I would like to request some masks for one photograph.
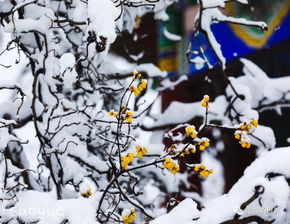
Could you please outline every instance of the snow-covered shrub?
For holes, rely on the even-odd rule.
[[[194,156],[197,151],[203,151],[210,146],[210,139],[203,136],[203,132],[209,128],[223,128],[235,130],[234,137],[247,149],[253,144],[260,148],[275,149],[275,138],[272,129],[258,125],[259,111],[267,108],[278,102],[289,102],[289,88],[285,83],[290,82],[287,78],[271,80],[253,63],[243,58],[245,76],[238,78],[227,78],[229,84],[224,95],[212,100],[206,94],[201,102],[189,104],[175,102],[162,114],[154,114],[153,108],[162,90],[173,87],[186,79],[185,75],[175,82],[166,79],[167,74],[152,64],[131,64],[110,52],[110,47],[123,30],[131,32],[136,28],[136,18],[153,11],[155,19],[166,21],[168,17],[165,11],[175,0],[62,0],[0,0],[0,17],[3,30],[11,35],[11,41],[1,55],[13,48],[24,54],[30,70],[24,69],[20,83],[1,83],[0,90],[12,90],[14,102],[5,102],[1,108],[0,132],[1,170],[0,180],[1,190],[0,223],[87,223],[164,223],[245,223],[245,220],[260,222],[264,220],[284,223],[288,199],[288,184],[289,172],[287,160],[288,149],[275,150],[260,158],[247,169],[244,176],[229,193],[205,204],[201,210],[192,199],[185,199],[168,213],[160,205],[170,192],[176,192],[181,184],[187,185],[187,173],[181,172],[180,164],[200,178],[208,178],[214,171],[207,165],[186,162],[187,155]],[[225,21],[266,28],[265,23],[226,17],[216,7],[225,7],[225,0],[200,0],[200,12],[197,19],[196,32],[205,32],[223,69],[227,66],[221,50],[210,29],[213,22]],[[148,141],[148,130],[159,130],[168,125],[176,126],[166,132],[165,137],[175,142],[168,147]],[[23,139],[21,128],[30,124],[37,137],[37,144],[31,144]],[[199,128],[188,123],[196,116],[204,117],[203,123]],[[262,209],[272,208],[262,215],[257,215],[254,209],[258,206]],[[161,80],[156,90],[150,88],[156,76]],[[202,204],[202,198],[196,194],[192,197]],[[251,208],[252,214],[243,213],[245,208]],[[265,84],[264,89],[254,85],[261,82]],[[233,206],[237,206],[237,214],[232,212]],[[283,212],[278,217],[276,210]],[[211,122],[218,120],[222,125]],[[157,139],[160,133],[153,133]],[[33,153],[27,153],[28,146]],[[248,2],[239,0],[243,5]],[[176,113],[176,109],[183,111]]]

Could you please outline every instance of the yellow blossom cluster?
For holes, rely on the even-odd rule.
[[[147,80],[146,82],[143,78],[141,81],[137,86],[137,88],[133,86],[130,87],[130,91],[134,93],[135,96],[138,96],[145,88],[146,90],[147,84]]]
[[[134,93],[135,96],[138,96],[141,92],[138,90],[139,89],[133,86],[131,86],[130,89],[130,91]]]
[[[133,119],[133,112],[131,111],[127,111],[126,113],[122,115],[122,119],[127,121],[128,123],[132,123]],[[112,110],[110,111],[109,111],[108,115],[111,116],[117,117],[119,114],[119,113]],[[123,105],[121,108],[121,111],[125,111],[126,109],[125,105],[124,107]]]
[[[133,119],[132,115],[133,117],[133,112],[131,111],[127,111],[125,115],[124,114],[123,119],[127,121],[128,123],[132,123]]]
[[[250,133],[254,126],[256,129],[258,126],[258,122],[257,120],[253,120],[251,121],[245,121],[240,124],[239,130],[244,131],[248,132],[246,133],[248,134]]]
[[[133,223],[134,219],[135,219],[136,215],[135,209],[131,209],[131,211],[129,215],[128,216],[124,216],[123,219],[124,224],[128,224]]]
[[[195,145],[190,144],[184,151],[184,152],[181,153],[180,156],[183,157],[186,155],[189,155],[191,153],[196,153],[196,149]]]
[[[205,165],[202,164],[194,167],[194,171],[198,173],[200,176],[205,178],[209,177],[209,175],[213,173],[213,170],[212,169],[208,170],[207,170]]]
[[[239,140],[239,144],[244,148],[250,148],[251,145],[250,140],[248,134],[250,134],[252,132],[253,128],[257,128],[258,126],[258,121],[254,119],[255,120],[249,121],[245,121],[240,124],[239,128],[234,134],[235,138]]]
[[[170,153],[172,154],[176,154],[176,145],[174,144],[172,144],[169,150]]]
[[[202,107],[205,107],[207,110],[209,106],[209,102],[210,98],[208,95],[205,95],[201,103]]]
[[[121,165],[123,169],[128,170],[128,165],[132,162],[134,161],[134,153],[128,153],[127,156],[122,157],[121,160]]]
[[[128,165],[133,162],[135,158],[135,154],[133,153],[128,153],[127,155],[121,158],[121,165],[123,169],[128,170]],[[141,158],[148,153],[148,152],[147,148],[143,147],[142,147],[139,145],[137,145],[135,149],[136,153],[137,152],[136,156],[139,158]]]
[[[186,131],[186,135],[189,137],[194,138],[197,136],[197,132],[195,128],[195,126],[191,125],[193,126],[187,126],[185,130]]]
[[[170,158],[165,158],[165,160],[163,164],[165,168],[169,170],[169,171],[175,175],[178,171],[179,173],[180,168],[179,165],[175,164],[173,160]]]
[[[141,79],[141,82],[136,86],[138,87],[130,86],[130,91],[134,93],[135,96],[138,96],[145,88],[146,90],[147,85],[147,81],[143,79]],[[133,71],[134,81],[140,78],[142,78],[142,75],[139,73],[135,71],[134,73]]]
[[[138,80],[137,79],[142,77],[142,74],[136,71],[133,72],[134,80]]]
[[[82,197],[89,198],[93,193],[91,189],[89,188],[86,192],[82,193],[81,194]]]
[[[208,147],[209,147],[210,143],[209,139],[205,138],[201,138],[203,139],[199,139],[201,140],[197,142],[198,147],[199,145],[199,150],[203,151],[204,150]]]
[[[112,116],[117,117],[118,115],[118,113],[113,110],[110,110],[108,114],[110,116]]]
[[[137,153],[137,157],[140,158],[142,158],[146,153],[147,155],[148,150],[144,147],[140,147],[142,146],[137,145],[135,149]]]

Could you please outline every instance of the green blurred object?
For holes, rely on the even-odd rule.
[[[183,34],[183,17],[182,12],[179,8],[174,5],[167,9],[167,14],[168,14],[170,19],[165,23],[167,24],[160,24],[160,32],[159,41],[160,45],[159,45],[161,50],[176,46],[176,42],[169,40],[165,37],[163,33],[164,29],[167,29],[168,32],[178,35],[182,36]]]

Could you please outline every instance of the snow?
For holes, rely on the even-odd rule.
[[[12,120],[10,120],[0,119],[0,152],[3,152],[6,148],[7,146],[10,141],[18,141],[18,139],[14,136],[9,133],[9,125],[16,124],[16,122]]]
[[[225,5],[225,1],[223,0],[201,0],[202,4],[203,7],[205,8],[220,7],[224,7]]]
[[[272,149],[275,148],[276,144],[276,140],[275,135],[272,129],[268,127],[261,125],[260,125],[254,130],[253,134],[256,138],[250,136],[251,141],[252,143],[260,148]],[[259,139],[263,141],[263,143],[260,141],[259,140]]]
[[[65,53],[67,54],[63,54],[60,59],[61,73],[64,73],[66,69],[70,68],[74,68],[75,63],[76,61],[74,56],[70,53]]]
[[[118,17],[119,13],[119,11],[115,6],[111,0],[88,0],[88,18],[90,19],[89,28],[90,29],[94,31],[97,35],[97,41],[100,41],[100,36],[102,36],[106,37],[108,41],[108,45],[109,45],[114,42],[117,36],[116,31],[116,25],[114,20]],[[108,51],[108,46],[106,48]],[[97,5],[98,7],[95,6]]]
[[[208,150],[201,154],[201,163],[204,164],[210,164],[210,169],[214,169],[214,173],[210,176],[211,177],[206,179],[200,184],[202,184],[203,194],[203,200],[206,202],[218,197],[222,195],[224,191],[224,184],[225,186],[223,175],[223,171],[224,169],[221,162],[216,158],[215,157],[211,151],[215,150],[216,149],[210,147]],[[215,186],[214,188],[211,186]]]
[[[165,224],[163,223],[170,224],[181,224],[179,223],[186,224],[190,224],[194,223],[192,221],[196,216],[198,214],[197,205],[193,200],[189,199],[185,199],[172,209],[172,211],[165,215],[161,216],[149,223],[152,224]]]
[[[203,68],[205,63],[207,62],[202,58],[198,56],[194,57],[196,58],[190,59],[190,62],[195,64],[196,69],[199,70]]]
[[[264,154],[264,155],[257,159],[245,170],[244,175],[232,188],[227,194],[205,203],[205,209],[200,213],[202,217],[195,223],[205,223],[210,224],[219,223],[233,218],[235,209],[248,199],[253,195],[255,186],[264,186],[265,190],[260,199],[262,206],[258,204],[257,200],[253,203],[249,205],[243,214],[249,216],[257,213],[263,218],[270,220],[275,219],[282,222],[285,217],[284,207],[285,209],[289,195],[289,188],[285,179],[289,177],[290,165],[288,161],[290,154],[290,147],[286,148],[279,148]],[[281,176],[267,179],[266,174],[269,173],[277,173],[285,176],[286,177]],[[266,212],[276,206],[277,212],[270,213]],[[223,207],[222,213],[219,208]],[[256,212],[259,210],[264,212]]]
[[[175,86],[179,85],[182,82],[187,80],[189,78],[185,75],[181,75],[177,80],[173,81],[172,81],[168,79],[164,79],[161,83],[162,87],[158,89],[160,89],[160,91],[162,91],[166,89],[174,90]]]
[[[135,71],[137,71],[141,73],[144,72],[149,76],[147,77],[161,77],[165,78],[167,76],[167,72],[166,71],[162,71],[155,65],[151,63],[141,63],[143,64],[131,63],[129,62],[123,58],[112,54],[109,54],[106,58],[102,64],[100,68],[100,72],[111,74],[115,74],[117,70],[119,74],[125,74],[132,73]]]
[[[271,105],[273,102],[290,99],[290,96],[287,94],[285,95],[289,88],[288,84],[290,81],[290,77],[269,78],[259,67],[252,62],[248,60],[243,58],[241,61],[244,65],[243,71],[246,75],[238,79],[240,82],[248,85],[251,93],[254,97],[252,99],[252,106],[257,107],[263,105]]]
[[[202,4],[203,7],[206,8],[221,7],[225,7],[225,3],[231,1],[229,0],[200,0]],[[234,0],[242,4],[248,4],[248,1],[246,0]]]
[[[95,217],[94,213],[97,205],[96,201],[94,201],[98,199],[98,196],[88,199],[82,198],[77,199],[57,200],[48,192],[48,193],[32,191],[28,191],[19,196],[19,201],[16,206],[5,212],[12,215],[16,215],[22,220],[28,222],[38,221],[38,223],[45,224],[54,224],[59,223],[66,219],[73,224],[85,223],[92,224],[96,224]]]
[[[225,59],[223,56],[220,45],[216,40],[213,33],[212,32],[210,27],[213,22],[216,19],[215,16],[221,13],[220,12],[218,9],[212,8],[214,9],[207,9],[203,11],[202,12],[202,18],[201,27],[207,34],[208,39],[215,53],[222,65],[223,69],[225,69],[226,60]]]
[[[66,53],[62,55],[59,61],[60,65],[60,72],[61,72],[63,77],[63,81],[64,85],[68,88],[72,88],[73,87],[73,83],[75,83],[77,79],[77,75],[75,69],[74,69],[76,61],[74,55],[73,55],[70,53]]]
[[[169,40],[174,41],[181,41],[181,37],[178,35],[171,33],[165,28],[164,27],[163,33],[165,37]]]
[[[247,185],[240,186],[238,192],[232,189],[229,193],[211,201],[205,204],[205,208],[206,209],[202,210],[200,219],[198,219],[196,223],[201,224],[205,223],[210,224],[220,223],[226,221],[233,219],[237,209],[241,204],[247,200],[253,195],[255,186],[264,186],[265,190],[260,199],[262,206],[259,206],[259,204],[256,200],[246,208],[242,214],[245,214],[241,218],[250,216],[254,214],[258,214],[261,217],[267,220],[277,219],[280,220],[284,218],[283,209],[285,208],[286,204],[289,194],[288,185],[283,177],[279,177],[272,181],[269,181],[264,178],[260,177],[261,178],[252,179],[247,181]],[[278,210],[282,212],[276,213],[268,213],[267,211],[271,210],[276,204]],[[221,213],[220,207],[223,208]],[[278,187],[280,190],[276,191]]]

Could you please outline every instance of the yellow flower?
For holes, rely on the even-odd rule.
[[[140,92],[141,92],[147,87],[147,83],[143,78],[142,80],[138,85],[137,87]]]
[[[202,138],[201,141],[198,142],[199,148],[199,150],[203,151],[204,150],[208,147],[209,147],[210,143],[208,139],[206,138]]]
[[[196,149],[194,148],[192,148],[190,149],[191,153],[195,153],[196,151]]]
[[[244,148],[250,148],[251,146],[251,145],[248,134],[250,134],[251,133],[253,128],[257,128],[258,126],[258,121],[254,119],[255,120],[249,121],[245,121],[240,124],[239,129],[234,134],[235,138],[239,140],[239,144]]]
[[[127,163],[123,161],[122,160],[121,165],[124,170],[128,170],[129,168]]]
[[[204,140],[202,144],[206,147],[209,147],[210,143],[209,144],[209,140]]]
[[[187,127],[186,128],[186,135],[189,136],[194,132],[195,128],[193,126],[189,126]]]
[[[250,148],[251,144],[249,142],[239,141],[239,142],[243,148]]]
[[[254,127],[252,126],[257,127],[258,125],[257,120],[253,120],[252,122],[246,121],[245,121],[241,124],[239,128],[241,131],[245,131],[249,134],[250,133],[252,128]]]
[[[204,145],[200,145],[199,148],[199,150],[203,151],[204,149],[205,151],[205,146]]]
[[[133,119],[132,114],[133,116],[133,112],[131,111],[127,111],[125,116],[124,114],[123,116],[123,120],[127,120],[128,123],[132,123]]]
[[[111,111],[109,111],[108,115],[111,116],[117,117],[118,115],[118,113],[113,111],[112,109]]]
[[[110,110],[112,111],[109,111],[108,115],[111,116],[115,115],[114,114],[114,111]]]
[[[136,88],[132,86],[130,87],[130,91],[134,93],[135,96],[138,96],[141,92]]]
[[[205,95],[203,99],[204,101],[208,102],[210,99],[208,95]]]
[[[171,172],[175,175],[178,171],[179,173],[180,167],[179,166],[175,164],[176,165],[172,167]]]
[[[128,153],[127,157],[128,156],[131,160],[132,158],[132,162],[134,158],[134,153]]]
[[[128,116],[126,119],[128,123],[132,123],[133,119],[132,116]]]
[[[206,178],[209,176],[209,172],[205,171],[207,170],[203,170],[199,172],[199,175]]]
[[[198,173],[200,176],[205,178],[209,177],[209,175],[213,173],[213,170],[212,169],[208,170],[206,169],[205,165],[201,164],[203,165],[196,166],[194,167],[194,171]]]
[[[165,162],[171,162],[172,160],[172,159],[167,157],[166,159],[165,157]]]
[[[165,158],[165,160],[163,164],[165,168],[166,168],[175,175],[178,171],[179,173],[180,167],[176,164],[175,164],[171,158]]]
[[[169,150],[169,152],[174,153],[172,154],[176,154],[176,150],[175,152],[176,147],[175,144],[172,144]]]
[[[126,114],[128,116],[132,116],[133,114],[133,112],[131,111],[127,111]]]
[[[202,107],[204,107],[208,109],[208,104],[210,99],[208,95],[205,95],[201,103]]]
[[[197,171],[195,172],[199,171],[199,167],[197,166],[195,166],[194,169],[194,171]]]
[[[259,127],[258,126],[258,121],[256,120],[252,120],[252,123],[255,128]]]
[[[136,149],[135,149],[137,153],[137,157],[140,158],[142,158],[146,153],[147,155],[148,150],[145,148],[138,145],[137,147],[136,145]]]
[[[136,216],[135,209],[132,209],[130,215],[128,216],[124,216],[123,219],[124,224],[129,224],[133,222]]]
[[[141,78],[143,76],[141,74],[136,71],[133,72],[134,80],[136,80],[137,78]]]
[[[134,157],[134,153],[128,153],[127,156],[121,158],[122,162],[121,160],[121,165],[123,169],[128,170],[128,166],[132,161],[133,163]]]
[[[82,193],[81,192],[81,196],[86,198],[90,197],[93,193],[90,187],[86,192]]]
[[[185,130],[186,131],[186,135],[189,137],[190,135],[191,138],[195,138],[197,135],[197,134],[196,130],[194,126],[187,126]]]
[[[233,135],[235,136],[235,139],[240,139],[242,137],[240,136],[242,135],[238,134]]]
[[[139,145],[137,145],[135,149],[137,151],[135,152],[140,152],[141,150],[141,146]]]

